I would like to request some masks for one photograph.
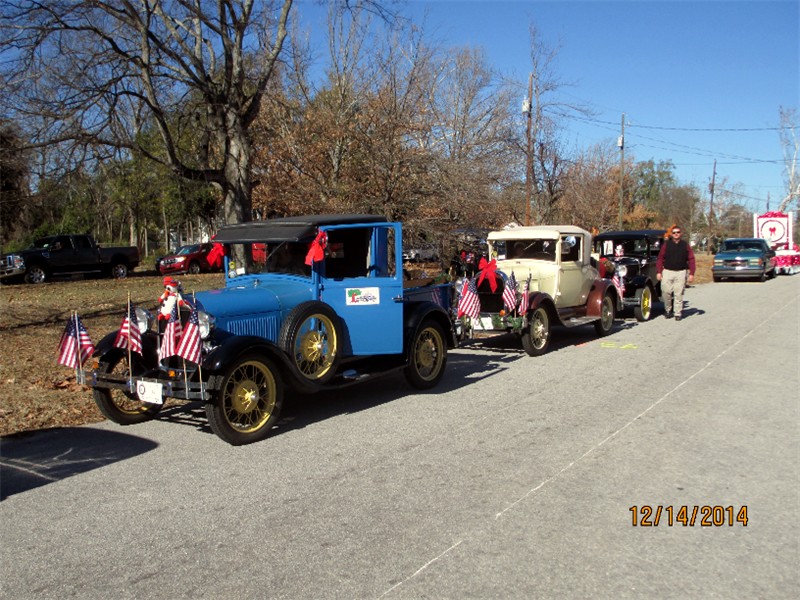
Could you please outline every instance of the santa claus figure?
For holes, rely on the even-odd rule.
[[[174,279],[170,275],[163,278],[163,284],[165,289],[159,299],[160,307],[158,317],[159,320],[168,320],[175,306],[179,308],[185,305],[181,295],[182,289],[180,282]]]

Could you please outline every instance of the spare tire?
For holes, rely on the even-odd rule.
[[[301,378],[309,382],[324,383],[330,380],[335,374],[340,360],[341,330],[338,317],[333,309],[327,304],[317,301],[309,301],[296,306],[289,314],[281,329],[279,340],[279,346],[289,357],[296,374]]]

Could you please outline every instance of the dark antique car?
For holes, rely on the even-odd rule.
[[[99,408],[106,417],[125,426],[154,418],[168,398],[203,401],[211,429],[226,442],[237,446],[266,438],[279,417],[285,397],[294,392],[308,393],[347,385],[399,369],[413,388],[432,389],[444,375],[448,349],[456,344],[449,315],[452,285],[404,281],[402,265],[402,224],[371,215],[320,215],[277,219],[222,227],[214,241],[226,245],[224,288],[198,292],[194,298],[172,298],[172,307],[159,313],[170,318],[164,331],[154,330],[152,316],[141,307],[129,308],[141,337],[141,349],[131,351],[131,343],[120,345],[120,333],[112,332],[97,344],[90,373],[86,373]],[[176,349],[174,332],[183,330]]]
[[[609,277],[618,276],[623,294],[623,307],[632,310],[637,321],[646,321],[651,318],[653,303],[661,296],[660,284],[656,276],[656,262],[664,238],[665,230],[637,230],[633,231],[612,231],[596,235],[593,242],[593,257],[605,267],[605,276]]]
[[[776,276],[776,253],[770,247],[767,241],[762,238],[731,238],[723,241],[714,259],[712,270],[713,281],[718,282],[725,278],[750,278],[762,281]]]

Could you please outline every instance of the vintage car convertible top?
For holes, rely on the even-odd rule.
[[[225,245],[225,287],[197,293],[193,299],[183,295],[180,317],[162,321],[161,331],[154,331],[151,316],[142,309],[135,310],[143,348],[138,353],[117,345],[118,334],[111,333],[98,344],[91,378],[95,400],[105,416],[121,424],[137,423],[155,417],[166,398],[203,401],[212,431],[231,444],[245,444],[265,438],[279,417],[285,393],[290,390],[309,392],[348,384],[401,368],[410,384],[423,390],[435,386],[444,374],[448,348],[456,345],[449,313],[451,296],[449,284],[408,287],[402,273],[402,225],[375,215],[320,215],[285,218],[227,226],[220,230],[214,241]],[[200,359],[195,363],[169,351],[181,344],[170,337],[176,329],[189,331],[194,323],[201,339]]]

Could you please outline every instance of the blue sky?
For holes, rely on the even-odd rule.
[[[530,68],[529,26],[534,23],[547,45],[560,48],[553,68],[558,79],[569,84],[559,92],[565,101],[590,105],[596,112],[589,122],[567,120],[564,141],[569,148],[585,148],[600,142],[617,142],[623,112],[626,120],[625,153],[637,160],[672,160],[679,182],[699,186],[706,194],[716,158],[716,183],[739,184],[740,201],[753,210],[766,210],[767,194],[774,210],[785,192],[783,152],[778,135],[779,106],[800,108],[800,1],[778,1],[528,0],[409,0],[401,11],[418,23],[424,23],[426,32],[444,46],[482,46],[492,66],[520,82],[520,105],[525,94]]]

